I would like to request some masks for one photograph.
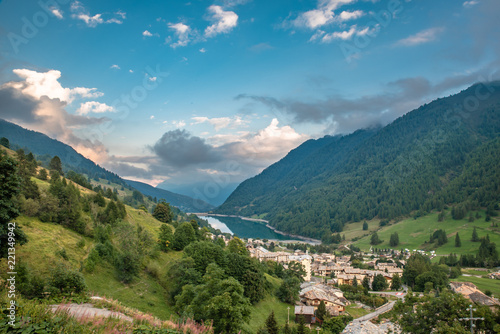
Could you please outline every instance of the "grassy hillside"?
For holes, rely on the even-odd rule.
[[[345,232],[347,241],[357,236],[367,234],[359,240],[353,243],[357,246],[366,251],[370,249],[370,240],[371,236],[368,232],[377,231],[378,236],[384,242],[373,247],[380,248],[392,248],[396,249],[407,248],[411,250],[416,249],[420,249],[435,250],[438,255],[447,255],[451,253],[464,254],[476,254],[479,248],[479,242],[470,242],[474,226],[476,228],[479,238],[483,237],[489,234],[490,240],[500,246],[500,228],[496,227],[492,227],[492,223],[500,223],[499,217],[493,217],[491,222],[485,222],[485,212],[480,211],[481,218],[475,219],[475,222],[469,222],[468,219],[456,220],[452,219],[448,209],[445,218],[442,222],[438,222],[438,213],[433,213],[416,219],[412,218],[408,218],[401,221],[387,226],[379,227],[378,221],[373,221],[369,222],[369,231],[362,231],[362,223],[358,223],[349,225]],[[445,245],[435,248],[434,245],[425,244],[429,239],[431,234],[438,229],[443,229],[447,232],[448,241]],[[390,235],[397,232],[399,237],[400,243],[397,247],[390,247],[389,243]],[[459,233],[462,246],[457,249],[454,242],[457,231]]]

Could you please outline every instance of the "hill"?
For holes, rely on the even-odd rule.
[[[51,158],[58,155],[63,164],[63,169],[67,171],[71,170],[81,174],[85,174],[89,178],[97,182],[106,181],[114,184],[119,190],[122,186],[132,189],[136,189],[146,196],[156,197],[158,200],[163,199],[183,211],[191,212],[208,211],[214,207],[205,202],[165,190],[155,188],[143,183],[125,180],[118,175],[109,171],[83,156],[77,152],[70,146],[49,137],[41,133],[23,128],[15,124],[0,119],[0,137],[4,137],[9,140],[13,148],[22,148],[36,155],[38,160],[40,160],[47,165]]]
[[[206,212],[211,210],[214,208],[212,205],[205,202],[201,200],[196,200],[190,197],[183,195],[174,193],[167,190],[162,189],[153,187],[147,184],[141,182],[124,179],[127,184],[141,192],[144,195],[159,199],[165,199],[167,202],[185,212]]]
[[[381,129],[360,130],[345,136],[328,137],[306,142],[258,175],[243,182],[215,212],[225,214],[266,217],[271,225],[282,231],[328,240],[332,233],[342,231],[346,224],[376,218],[388,220],[412,214],[421,215],[434,209],[441,210],[445,204],[463,204],[465,211],[480,207],[495,207],[500,200],[499,169],[498,159],[491,155],[500,132],[500,82],[477,84],[455,95],[436,100],[408,113]]]

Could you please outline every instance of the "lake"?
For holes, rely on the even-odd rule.
[[[221,230],[221,232],[233,234],[241,238],[250,238],[257,239],[255,238],[274,240],[300,240],[297,238],[282,235],[267,227],[265,223],[245,220],[235,217],[223,217],[219,216],[215,217],[211,216],[199,216],[200,218],[208,221],[213,228]]]

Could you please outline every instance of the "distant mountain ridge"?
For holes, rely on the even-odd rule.
[[[205,202],[165,190],[152,187],[144,183],[126,180],[122,179],[119,175],[109,171],[83,156],[77,152],[70,146],[49,137],[42,133],[26,129],[13,123],[0,119],[0,137],[6,137],[13,144],[22,148],[26,148],[31,152],[39,156],[47,155],[51,157],[56,155],[60,157],[65,169],[71,169],[78,173],[85,174],[92,178],[99,179],[105,179],[112,182],[136,189],[145,195],[155,197],[158,199],[164,199],[172,205],[178,207],[181,211],[192,212],[207,211],[213,208],[213,206]]]
[[[181,210],[185,212],[193,213],[200,212],[206,212],[211,210],[215,207],[201,200],[191,198],[191,197],[175,193],[140,182],[124,179],[127,184],[136,189],[145,195],[148,196],[159,199],[163,198],[172,205],[177,207]]]
[[[383,128],[360,130],[345,136],[326,137],[308,141],[292,151],[283,159],[267,168],[260,174],[243,182],[215,212],[223,214],[235,214],[244,216],[265,215],[272,226],[286,232],[320,238],[342,230],[346,223],[375,218],[390,219],[407,215],[414,211],[423,213],[433,209],[441,209],[446,204],[466,202],[470,206],[488,206],[500,202],[499,179],[491,176],[499,174],[500,163],[496,164],[495,155],[490,154],[500,133],[500,82],[494,82],[487,85],[477,84],[455,95],[436,100],[404,115]],[[471,187],[467,193],[482,193],[475,197],[453,196],[459,182]],[[471,160],[482,161],[486,170],[480,171],[472,167]],[[480,187],[480,191],[475,191],[465,177],[477,177],[474,187]],[[493,186],[485,187],[491,181]]]

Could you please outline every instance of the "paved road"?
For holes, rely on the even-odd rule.
[[[391,301],[391,302],[385,304],[378,308],[373,312],[359,318],[353,320],[353,322],[361,322],[370,320],[390,310],[394,307],[395,301]]]

